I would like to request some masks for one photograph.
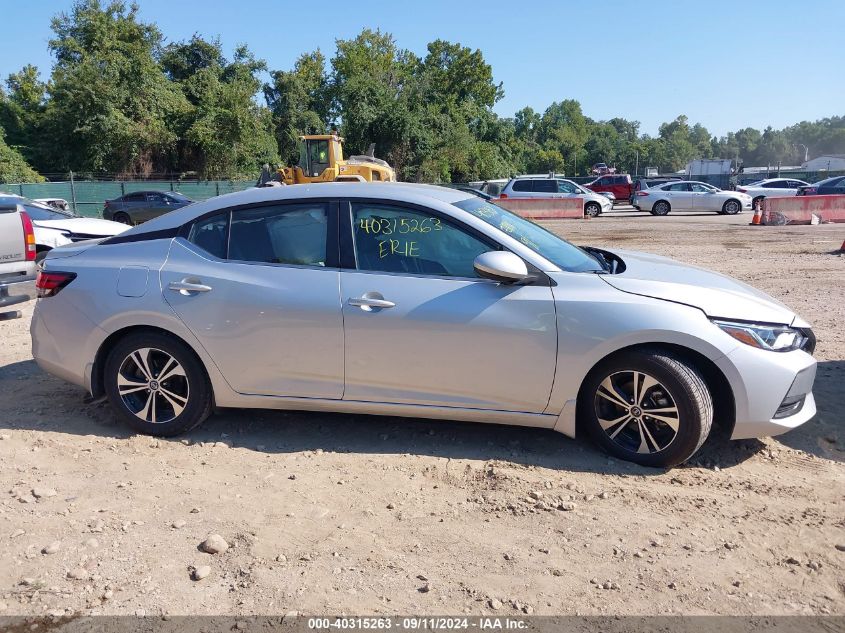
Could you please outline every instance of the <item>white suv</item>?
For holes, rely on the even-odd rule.
[[[501,198],[582,198],[584,207],[584,214],[593,217],[612,209],[613,202],[605,196],[583,188],[569,180],[559,178],[541,177],[518,177],[510,180],[499,194]]]

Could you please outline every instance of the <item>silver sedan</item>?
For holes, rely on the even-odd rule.
[[[648,211],[654,215],[663,216],[674,210],[715,212],[720,214],[733,215],[745,210],[752,208],[752,197],[739,191],[721,190],[709,184],[695,181],[674,181],[636,192],[632,204],[639,210]]]
[[[808,421],[814,414],[815,339],[809,325],[779,302],[731,278],[644,253],[576,247],[544,229],[468,192],[410,184],[329,183],[251,190],[215,198],[173,212],[98,243],[86,242],[51,250],[37,282],[39,298],[32,321],[33,355],[42,369],[82,387],[96,397],[106,395],[118,416],[140,432],[167,436],[186,432],[202,422],[216,406],[311,410],[466,420],[548,428],[575,437],[576,427],[587,432],[611,454],[646,465],[666,467],[683,462],[697,451],[715,420],[730,425],[733,439],[777,434]]]

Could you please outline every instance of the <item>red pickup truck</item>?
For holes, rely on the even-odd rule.
[[[627,203],[633,192],[633,183],[629,174],[605,174],[590,183],[583,186],[597,193],[610,192],[614,194],[616,204],[623,203]]]

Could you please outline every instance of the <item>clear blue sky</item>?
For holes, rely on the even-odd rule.
[[[439,0],[412,2],[400,0],[324,2],[262,0],[139,0],[143,19],[156,22],[169,41],[186,39],[196,32],[209,37],[219,35],[228,54],[237,43],[245,43],[273,69],[289,69],[299,54],[319,47],[330,58],[334,53],[334,39],[354,37],[365,26],[393,33],[399,45],[423,56],[427,42],[439,37],[481,50],[494,71],[495,80],[504,82],[505,97],[495,108],[500,115],[510,116],[526,104],[541,112],[552,102],[570,98],[580,101],[586,115],[599,120],[620,116],[642,122],[641,131],[655,134],[660,123],[684,114],[719,135],[747,126],[779,128],[796,122],[845,114],[845,83],[840,79],[845,57],[842,30],[845,25],[845,0],[815,0],[811,2],[737,0],[573,1],[446,2]],[[71,6],[71,0],[0,0],[3,27],[0,39],[0,78],[30,62],[38,65],[46,79],[52,63],[47,47],[51,16]]]

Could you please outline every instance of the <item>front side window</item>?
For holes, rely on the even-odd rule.
[[[570,194],[574,193],[578,193],[577,189],[575,188],[573,184],[566,181],[558,181],[558,193]]]
[[[452,203],[457,207],[472,214],[492,226],[504,232],[563,270],[571,272],[594,272],[604,270],[598,261],[588,253],[532,222],[508,211],[488,201],[475,197]]]
[[[352,205],[353,237],[358,270],[460,277],[476,277],[473,264],[477,256],[495,248],[436,215],[397,206],[356,203]]]
[[[690,185],[690,187],[691,191],[696,192],[706,192],[711,191],[711,189],[705,185],[699,183],[695,183]]]
[[[277,205],[232,211],[228,258],[233,260],[263,263],[298,265],[325,266],[327,257],[327,209],[324,203],[306,203],[294,205]]]

